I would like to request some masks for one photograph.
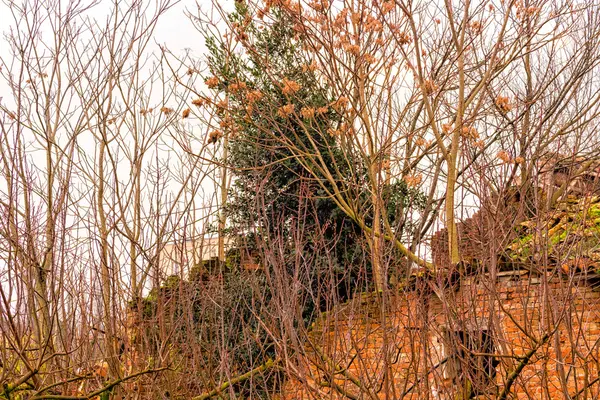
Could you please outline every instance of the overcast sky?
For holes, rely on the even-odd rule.
[[[186,13],[187,11],[197,16],[199,6],[204,10],[209,10],[211,6],[211,0],[183,0],[178,2],[174,0],[175,5],[171,8],[160,18],[154,34],[154,42],[146,48],[148,52],[159,53],[159,45],[164,46],[175,55],[181,55],[188,50],[196,59],[202,59],[205,52],[204,40],[202,36],[195,28]],[[11,54],[5,36],[15,24],[14,18],[10,11],[11,0],[0,0],[0,32],[2,36],[0,40],[0,57],[10,64]],[[99,4],[95,6],[89,14],[92,18],[104,22],[114,6],[114,0],[100,0]],[[0,99],[4,105],[12,103],[12,96],[9,92],[5,81],[0,78]],[[215,189],[212,181],[208,180],[203,184],[204,200],[209,202]],[[17,0],[11,3],[20,5],[24,2],[31,4],[36,1],[45,2],[50,0]],[[60,0],[65,9],[70,0]],[[151,6],[156,3],[149,0],[140,0]],[[196,125],[199,135],[203,135],[201,127]],[[82,0],[83,4],[90,3],[94,0]],[[52,35],[45,39],[50,43],[52,42]],[[90,140],[90,146],[94,146],[95,142]],[[123,3],[130,4],[131,0]],[[51,35],[50,28],[47,35]]]
[[[173,6],[163,17],[157,28],[156,32],[157,42],[165,44],[174,51],[181,50],[187,48],[201,52],[203,47],[203,43],[192,24],[184,14],[186,9],[193,12],[197,7],[197,2],[193,0],[182,0]],[[0,28],[3,34],[7,31],[13,23],[13,18],[10,14],[8,4],[13,3],[20,4],[23,0],[10,1],[12,0],[3,0],[0,4]],[[99,5],[95,6],[94,13],[100,21],[107,13],[114,0],[101,0]],[[210,5],[210,0],[199,0],[198,3],[203,9],[207,9]],[[2,49],[5,50],[6,43],[2,43]],[[66,4],[70,0],[60,0]]]

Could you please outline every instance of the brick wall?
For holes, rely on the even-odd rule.
[[[283,392],[285,399],[340,399],[345,398],[370,399],[456,399],[465,394],[476,392],[479,398],[497,398],[526,355],[537,349],[512,384],[510,398],[528,399],[597,398],[600,394],[599,374],[600,356],[600,292],[592,287],[585,277],[532,276],[523,271],[501,273],[493,279],[486,275],[465,277],[450,288],[444,281],[419,281],[413,289],[384,298],[380,295],[364,296],[344,304],[316,321],[307,340],[306,353],[297,357],[293,375]]]

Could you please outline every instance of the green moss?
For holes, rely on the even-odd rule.
[[[163,288],[170,289],[174,289],[179,287],[181,280],[181,278],[177,275],[170,275],[161,286]]]
[[[533,234],[529,233],[522,237],[517,237],[508,247],[509,252],[508,253],[509,258],[514,261],[526,259],[531,256],[531,245],[533,241]]]
[[[551,212],[544,224],[532,220],[524,221],[515,230],[519,236],[514,239],[507,247],[508,257],[514,261],[519,260],[524,261],[533,255],[533,251],[538,247],[547,246],[546,250],[549,255],[562,256],[567,242],[570,249],[578,249],[577,256],[584,256],[594,258],[600,245],[600,203],[598,198],[588,199],[571,199],[558,205],[556,209]],[[536,230],[541,228],[542,237],[541,243],[536,243]]]
[[[531,233],[526,235],[521,238],[517,238],[517,242],[521,245],[519,246],[524,246],[524,245],[532,242],[533,240],[533,233],[532,235]]]
[[[568,233],[566,229],[561,229],[555,234],[551,237],[550,236],[549,244],[552,245],[556,245],[561,243],[565,241],[568,235]]]
[[[596,203],[597,204],[592,204],[588,209],[588,218],[596,220],[600,220],[600,204]]]

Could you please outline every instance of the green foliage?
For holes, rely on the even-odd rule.
[[[207,37],[207,44],[210,51],[208,63],[212,76],[206,78],[218,80],[214,96],[225,96],[228,101],[227,114],[220,115],[230,131],[226,164],[233,170],[234,178],[228,197],[226,212],[231,232],[247,234],[252,231],[253,236],[245,239],[245,243],[255,243],[266,235],[291,236],[291,229],[306,231],[302,250],[315,256],[322,255],[322,263],[315,259],[312,285],[315,290],[326,279],[333,279],[342,300],[349,297],[354,291],[368,290],[370,279],[370,260],[365,256],[363,232],[335,203],[327,194],[323,185],[331,192],[334,188],[311,163],[311,157],[303,157],[301,162],[289,148],[294,147],[322,157],[325,165],[336,166],[336,175],[346,186],[355,188],[356,195],[363,207],[367,224],[373,221],[368,214],[371,207],[366,183],[366,166],[347,148],[342,151],[340,144],[330,132],[338,128],[342,122],[342,117],[332,105],[335,100],[314,71],[307,67],[311,63],[298,50],[300,45],[291,23],[274,10],[275,20],[260,31],[247,17],[244,3],[237,3],[235,12],[230,15],[230,23],[248,37],[243,43],[252,44],[233,55],[218,44],[219,38]],[[426,198],[416,190],[408,188],[404,181],[397,181],[384,188],[384,196],[391,222],[405,232],[412,228],[410,221],[404,221],[405,208],[422,209]],[[285,105],[291,105],[298,111],[304,108],[321,111],[310,117],[286,118],[277,111]],[[300,87],[292,95],[286,94],[281,83],[285,80],[296,82]],[[318,241],[332,242],[326,255],[318,251],[322,246]],[[273,135],[284,136],[290,145],[281,145],[281,141],[273,140]],[[249,102],[248,92],[260,93],[260,99]],[[290,246],[290,258],[298,250]]]
[[[202,382],[206,379],[217,382],[223,378],[222,359],[226,358],[228,362],[227,373],[233,376],[249,371],[275,357],[273,342],[260,323],[271,300],[263,274],[247,271],[237,267],[224,269],[220,275],[198,273],[200,266],[195,267],[196,273],[190,275],[190,280],[183,280],[175,276],[168,277],[160,287],[141,300],[144,305],[143,317],[137,326],[136,343],[147,357],[163,354],[165,343],[160,338],[160,330],[157,323],[160,312],[165,322],[171,356],[178,366],[178,374],[191,375],[183,381]],[[274,390],[278,387],[280,376],[272,372],[264,382],[259,376],[252,381],[240,382],[233,388],[240,398],[246,398]],[[195,387],[186,391],[199,392],[210,391],[213,387]],[[192,375],[201,373],[203,380]]]
[[[326,164],[344,166],[346,179],[357,179],[351,170],[358,167],[344,158],[333,136],[327,133],[329,127],[336,127],[341,118],[329,105],[333,100],[326,89],[322,87],[314,73],[306,68],[306,60],[300,58],[291,23],[280,17],[263,30],[258,30],[251,22],[244,30],[253,44],[252,50],[232,57],[219,46],[215,38],[206,38],[210,52],[209,66],[213,75],[220,80],[215,92],[225,92],[229,103],[229,116],[236,127],[236,133],[230,137],[226,164],[231,167],[234,177],[226,208],[227,219],[232,231],[245,233],[256,232],[260,235],[271,235],[276,227],[277,235],[290,236],[290,229],[304,229],[306,233],[324,230],[324,234],[305,238],[304,251],[316,254],[314,241],[321,240],[331,241],[340,239],[333,258],[335,274],[356,281],[359,271],[347,274],[349,266],[362,264],[355,261],[362,256],[361,231],[333,202],[308,170],[316,170],[310,165],[301,165],[287,146],[273,145],[272,134],[284,135],[292,145],[301,148],[314,148],[325,160]],[[328,109],[326,112],[316,113],[309,123],[292,118],[283,118],[276,110],[291,103],[297,111],[304,107]],[[231,86],[242,83],[250,91],[260,93],[262,97],[252,103],[253,112],[248,113],[248,101],[239,91],[231,90]],[[299,89],[292,97],[284,94],[279,84],[284,78],[299,84]],[[237,12],[229,16],[233,24],[243,25],[245,20],[244,5],[238,5]],[[255,244],[258,237],[251,234],[243,242]],[[318,265],[316,261],[314,274],[319,276]],[[322,284],[318,278],[312,284]],[[291,258],[295,249],[289,248]],[[270,65],[265,67],[267,57]]]

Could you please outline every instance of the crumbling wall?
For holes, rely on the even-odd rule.
[[[510,385],[510,398],[550,399],[580,397],[595,398],[599,397],[600,292],[593,288],[584,277],[569,280],[556,277],[532,276],[522,270],[510,273],[501,273],[494,281],[488,276],[467,276],[454,286],[443,288],[444,282],[420,282],[427,287],[395,294],[386,300],[380,295],[372,295],[353,300],[320,318],[314,325],[306,349],[312,349],[298,358],[297,376],[289,381],[283,393],[285,399],[341,399],[345,398],[416,399],[455,399],[465,392],[463,381],[457,379],[448,360],[457,368],[456,352],[460,347],[450,341],[448,332],[484,332],[492,339],[493,351],[486,355],[473,354],[474,360],[493,362],[495,376],[486,390],[478,390],[478,398],[496,398]]]

